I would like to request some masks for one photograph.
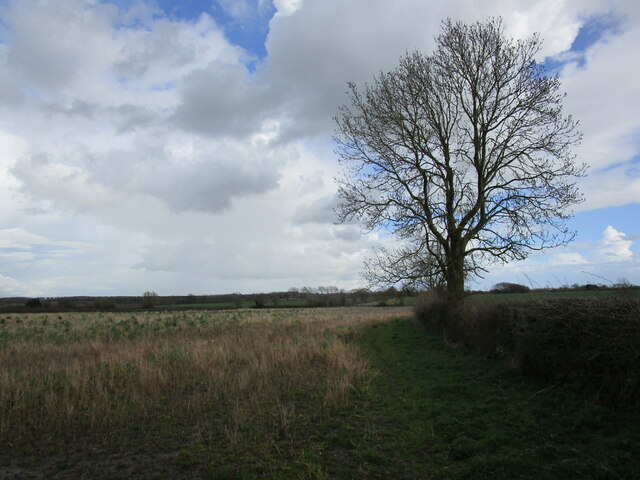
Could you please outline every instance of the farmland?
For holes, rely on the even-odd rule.
[[[485,293],[473,295],[470,298],[474,300],[512,300],[537,298],[542,299],[561,299],[584,298],[605,298],[612,297],[635,298],[640,298],[640,289],[636,288],[629,289],[617,288],[604,288],[596,290],[572,289],[546,290],[533,290],[527,293]]]
[[[588,401],[572,392],[523,379],[503,365],[452,348],[410,321],[411,310],[404,307],[383,308],[354,307],[329,309],[281,309],[118,313],[114,312],[0,315],[0,478],[319,478],[558,478],[639,478],[640,420],[637,412],[618,413]]]
[[[238,458],[250,463],[257,457],[288,449],[289,439],[296,429],[303,429],[329,409],[345,405],[352,390],[363,380],[368,370],[368,361],[348,340],[367,325],[408,314],[404,310],[359,309],[196,312],[122,314],[29,314],[7,315],[0,318],[0,437],[3,454],[19,458],[31,451],[43,452],[64,475],[66,469],[58,465],[79,461],[66,457],[81,445],[99,451],[135,450],[147,460],[138,462],[140,468],[150,468],[149,464],[185,464],[188,472],[194,460],[200,469],[201,450],[216,449],[210,470],[224,469],[231,459]],[[49,467],[16,466],[17,471]]]

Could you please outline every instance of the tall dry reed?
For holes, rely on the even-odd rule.
[[[301,405],[329,407],[346,402],[352,389],[367,373],[367,361],[348,340],[367,325],[408,314],[405,310],[352,309],[296,310],[119,314],[27,314],[7,316],[0,319],[0,442],[11,442],[47,437],[54,439],[98,431],[113,432],[133,422],[161,421],[165,419],[202,419],[203,431],[220,430],[233,442],[241,432],[260,424],[285,433]]]

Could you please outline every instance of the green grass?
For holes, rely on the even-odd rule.
[[[239,308],[244,309],[251,308],[255,308],[256,304],[254,300],[242,300],[239,304],[234,302],[199,303],[191,304],[163,304],[154,306],[155,309],[164,310],[164,309],[171,310],[209,309],[235,309]],[[306,307],[308,304],[308,300],[278,300],[275,305],[272,300],[267,300],[264,308]]]
[[[640,416],[636,413],[616,413],[561,388],[547,388],[518,376],[502,365],[447,346],[440,340],[425,334],[421,328],[407,321],[395,321],[370,330],[364,338],[364,343],[370,352],[380,374],[371,385],[384,408],[378,413],[391,425],[402,425],[402,440],[396,439],[396,447],[404,451],[404,461],[414,465],[429,467],[437,478],[538,479],[574,478],[579,479],[640,478]]]
[[[247,308],[251,308],[255,306],[255,302],[251,301],[242,301],[239,305],[234,302],[201,303],[185,304],[163,304],[155,305],[153,309],[164,310],[180,310],[203,309],[226,309]]]

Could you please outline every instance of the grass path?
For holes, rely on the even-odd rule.
[[[392,441],[416,475],[402,478],[423,478],[526,479],[593,479],[640,478],[640,415],[617,413],[589,402],[559,387],[548,389],[520,377],[497,362],[486,361],[468,353],[450,348],[437,339],[425,335],[421,328],[408,321],[395,321],[369,329],[362,342],[371,353],[374,367],[380,372],[370,386],[380,411],[375,415],[385,419],[386,425],[400,426],[400,436]]]

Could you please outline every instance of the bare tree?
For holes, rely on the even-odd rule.
[[[156,303],[158,298],[158,294],[154,291],[145,291],[142,298],[143,308],[153,308],[153,307]]]
[[[381,249],[368,263],[365,274],[379,283],[407,282],[430,287],[443,282],[454,299],[463,297],[466,276],[481,274],[491,262],[526,258],[530,251],[567,244],[576,234],[565,227],[571,205],[581,201],[574,178],[585,174],[586,165],[577,165],[571,149],[581,141],[576,121],[562,113],[562,96],[558,76],[545,76],[543,67],[534,61],[542,45],[538,35],[522,41],[507,40],[501,18],[471,25],[445,20],[434,53],[428,57],[418,52],[405,54],[396,70],[374,76],[374,82],[361,90],[349,83],[350,104],[341,107],[335,119],[337,152],[346,169],[338,181],[341,201],[337,210],[339,221],[360,220],[367,229],[381,229],[398,235],[402,245],[394,250]]]

